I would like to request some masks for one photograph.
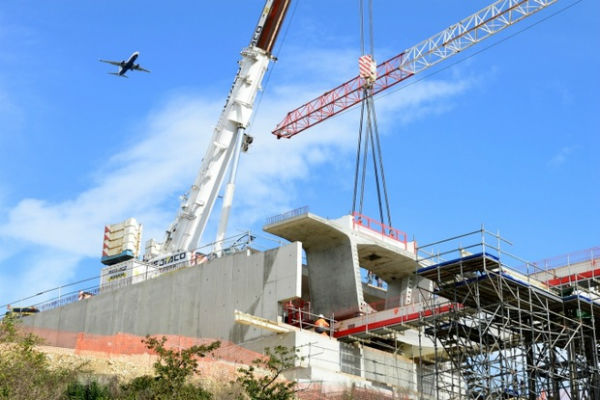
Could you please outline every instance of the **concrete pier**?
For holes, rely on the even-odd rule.
[[[388,283],[388,298],[397,298],[411,290],[418,282],[412,277],[417,268],[415,244],[383,230],[378,231],[363,224],[350,214],[335,220],[329,220],[307,212],[297,216],[265,226],[263,230],[289,240],[301,242],[307,258],[312,307],[315,312],[329,315],[351,311],[367,311],[362,288],[360,271],[361,267],[371,271]]]

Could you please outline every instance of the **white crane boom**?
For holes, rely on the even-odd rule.
[[[251,118],[255,98],[261,87],[262,80],[272,57],[271,51],[291,0],[267,0],[249,46],[241,52],[242,57],[239,63],[239,68],[224,107],[209,143],[199,171],[188,193],[183,198],[179,212],[167,231],[164,242],[160,244],[151,239],[146,246],[146,259],[152,259],[172,253],[193,250],[202,236],[225,176],[226,171],[235,157],[235,167],[231,168],[234,177],[239,153],[235,148],[241,146],[241,137]],[[228,188],[229,204],[233,193],[233,188]]]

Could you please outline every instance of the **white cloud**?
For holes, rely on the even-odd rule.
[[[101,234],[104,224],[118,221],[132,215],[159,217],[163,223],[166,217],[158,206],[175,190],[180,190],[190,180],[199,164],[215,110],[215,105],[205,101],[189,99],[177,99],[155,114],[141,128],[146,134],[139,144],[130,146],[126,151],[116,155],[109,162],[109,168],[96,176],[96,184],[73,199],[53,204],[40,199],[22,199],[8,214],[8,222],[0,227],[1,235],[89,257],[96,256],[101,248]]]
[[[312,174],[331,174],[334,180],[332,165],[346,161],[352,163],[355,151],[358,120],[358,107],[315,126],[289,139],[275,140],[273,136],[268,134],[288,111],[299,106],[299,102],[307,101],[313,98],[300,87],[284,90],[295,95],[283,97],[273,96],[260,107],[270,111],[260,115],[253,128],[253,132],[259,132],[250,153],[244,155],[240,164],[235,214],[236,219],[249,226],[267,217],[300,206],[296,197]],[[449,110],[451,106],[445,99],[455,96],[467,90],[471,85],[474,79],[456,79],[451,82],[441,81],[426,81],[407,87],[388,96],[376,98],[378,121],[381,127],[394,124],[407,124],[417,119]]]
[[[81,260],[79,256],[52,248],[39,248],[34,251],[23,252],[16,255],[10,260],[13,264],[22,263],[27,264],[27,269],[17,272],[13,270],[5,270],[0,273],[0,305],[37,294],[37,296],[15,305],[26,306],[36,304],[49,299],[55,298],[77,289],[77,287],[63,288],[60,293],[55,289],[73,279],[75,272],[74,266]]]
[[[274,89],[276,94],[283,95],[293,93],[300,88],[315,90],[310,96],[305,98],[296,97],[296,103],[293,107],[300,106],[303,100],[307,101],[326,91],[344,83],[358,74],[358,50],[342,49],[309,49],[289,46],[282,56],[283,60],[275,63],[273,67],[273,74],[278,74],[280,79],[285,79],[288,83],[292,82],[291,86],[281,86]],[[280,69],[285,69],[285,73],[281,73]]]
[[[578,147],[579,146],[565,146],[560,149],[558,153],[553,156],[549,161],[548,166],[556,168],[566,163],[569,158]]]
[[[162,240],[164,231],[175,215],[178,205],[166,201],[187,190],[196,173],[222,104],[199,96],[174,97],[159,109],[153,111],[132,135],[137,139],[124,151],[115,155],[104,170],[94,172],[91,187],[68,201],[53,203],[40,199],[23,199],[9,211],[7,220],[0,228],[0,240],[10,240],[40,251],[44,259],[26,266],[13,280],[13,293],[33,290],[41,285],[56,284],[72,275],[80,262],[87,257],[97,258],[100,254],[103,225],[134,216],[144,224],[144,238]],[[315,73],[311,85],[301,84],[272,88],[262,101],[259,114],[251,130],[256,139],[249,153],[243,156],[240,166],[232,226],[251,225],[269,215],[297,206],[296,197],[312,174],[320,172],[353,154],[357,127],[356,113],[347,113],[318,125],[290,140],[277,140],[268,133],[285,113],[315,96],[315,87],[328,87],[331,79]],[[448,107],[445,99],[465,91],[469,86],[469,80],[453,80],[452,82],[436,81],[423,82],[378,100],[378,116],[381,124],[391,123],[396,115],[412,114],[402,119],[402,124]],[[42,271],[52,271],[54,281],[50,282],[42,278]],[[33,285],[27,284],[39,277],[40,281]],[[11,290],[5,285],[1,290]]]

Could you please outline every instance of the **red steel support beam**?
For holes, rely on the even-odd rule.
[[[284,120],[278,124],[273,133],[279,138],[290,138],[308,128],[361,102],[364,96],[365,79],[358,76],[298,108],[288,113]],[[377,67],[377,78],[373,85],[372,96],[410,77],[413,73],[402,70],[404,52],[384,62]]]

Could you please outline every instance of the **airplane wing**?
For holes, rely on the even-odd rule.
[[[115,61],[99,59],[100,62],[102,62],[110,64],[117,66],[121,66],[121,62],[117,61]]]
[[[144,68],[138,65],[135,65],[131,68],[134,70],[142,71],[145,72],[150,73],[151,71]]]

